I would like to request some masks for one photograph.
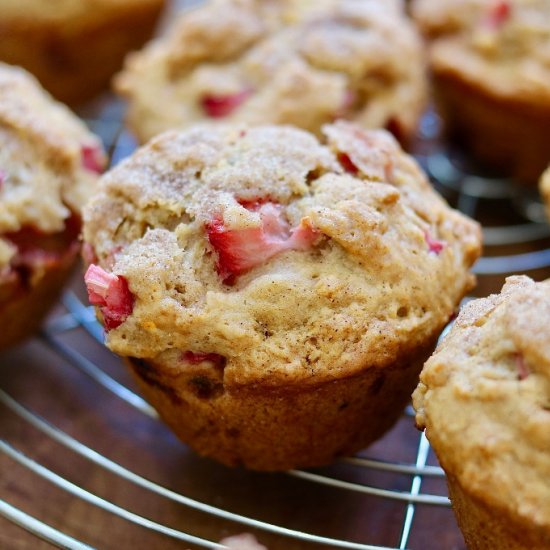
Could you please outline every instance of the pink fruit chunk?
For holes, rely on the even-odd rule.
[[[427,246],[428,244],[429,251],[439,255],[441,252],[447,245],[446,241],[439,240],[432,237],[429,231],[425,231],[424,235]]]
[[[518,380],[522,380],[526,379],[529,375],[530,371],[525,363],[524,357],[520,354],[518,353],[515,358],[518,375]]]
[[[215,118],[222,118],[227,116],[233,112],[237,108],[252,94],[251,90],[245,89],[235,94],[221,95],[206,95],[202,97],[201,102],[202,107],[208,117]]]
[[[126,280],[123,276],[119,276],[107,272],[95,264],[91,264],[85,274],[85,282],[87,287],[89,300],[91,304],[99,307],[103,316],[105,328],[108,331],[121,325],[133,311],[134,297],[130,291]]]
[[[94,144],[83,144],[81,147],[81,152],[82,166],[87,170],[99,174],[103,173],[104,165],[104,157],[100,147]]]
[[[212,362],[216,367],[221,367],[225,366],[226,358],[221,355],[214,353],[205,353],[197,352],[187,351],[182,354],[182,360],[190,364],[199,364],[205,361]]]
[[[339,152],[337,158],[337,159],[340,164],[345,171],[353,175],[357,175],[359,171],[358,167],[355,165],[347,153]]]
[[[496,0],[490,7],[485,19],[486,24],[491,27],[496,29],[503,25],[511,16],[511,6],[509,1],[503,0]]]
[[[282,206],[267,201],[256,210],[260,213],[261,223],[260,227],[236,230],[226,229],[223,219],[216,218],[209,222],[206,227],[209,241],[218,254],[217,271],[225,284],[234,284],[236,277],[263,263],[272,257],[284,251],[291,250],[308,250],[320,236],[319,232],[312,228],[307,219],[302,219],[298,226],[291,229],[288,224],[282,217]]]
[[[0,170],[0,190],[1,190],[6,176],[4,171]]]

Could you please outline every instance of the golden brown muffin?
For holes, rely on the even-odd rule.
[[[430,60],[437,95],[448,130],[481,161],[502,173],[534,184],[550,160],[550,144],[547,138],[550,123],[550,1],[540,0],[417,0],[414,4],[414,15],[423,31],[432,38]]]
[[[387,0],[326,0],[320,2],[289,0],[274,3],[263,0],[216,0],[182,15],[167,35],[129,58],[126,68],[116,79],[116,89],[129,100],[128,123],[142,142],[167,129],[187,126],[209,118],[230,122],[291,124],[319,134],[322,125],[337,118],[350,118],[370,128],[387,127],[405,142],[413,134],[425,103],[426,93],[424,52],[418,34],[404,14],[401,3]]]
[[[450,495],[460,527],[470,550],[542,550],[550,547],[550,279],[537,284],[525,276],[509,277],[500,294],[470,302],[460,314],[453,328],[424,367],[419,385],[413,396],[418,426],[424,429],[447,475]]]
[[[99,173],[103,168],[105,159],[99,142],[67,108],[56,103],[39,86],[35,79],[21,69],[0,64],[0,327],[0,349],[16,343],[37,329],[47,311],[56,298],[78,254],[81,208],[93,189]]]
[[[384,433],[400,415],[416,383],[421,364],[430,353],[439,334],[474,279],[468,270],[480,253],[479,226],[448,207],[434,191],[413,159],[403,153],[389,132],[364,130],[343,121],[325,127],[325,146],[307,132],[290,127],[206,126],[159,136],[103,177],[99,191],[85,209],[84,238],[95,261],[85,275],[91,302],[98,306],[107,332],[107,346],[129,361],[143,392],[177,434],[199,452],[227,464],[267,470],[324,464],[365,446]]]
[[[550,221],[550,168],[548,168],[543,174],[541,178],[539,188],[540,186],[540,191],[541,195],[546,207],[547,216]]]
[[[0,0],[0,60],[24,67],[35,75],[44,87],[58,99],[73,104],[89,99],[107,87],[111,77],[121,67],[126,52],[139,48],[151,35],[165,0]]]

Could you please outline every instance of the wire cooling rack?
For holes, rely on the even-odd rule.
[[[217,541],[230,534],[250,532],[271,549],[341,548],[361,550],[400,549],[461,549],[465,546],[452,516],[443,475],[424,436],[415,431],[411,407],[385,437],[364,452],[322,469],[268,474],[231,470],[195,456],[160,423],[154,410],[137,394],[124,368],[102,345],[103,333],[85,299],[82,284],[78,279],[37,338],[0,358],[0,517],[0,548],[38,548],[41,540],[62,548],[221,548]],[[428,114],[423,123],[417,156],[442,194],[457,208],[484,222],[485,256],[474,266],[479,278],[478,295],[498,291],[507,273],[526,272],[538,279],[550,276],[550,227],[546,224],[536,191],[507,181],[470,174],[467,165],[451,151],[440,149],[436,139],[437,117]],[[93,130],[103,138],[113,165],[132,151],[136,145],[121,125],[122,105],[111,99],[93,109],[96,116],[88,122]]]

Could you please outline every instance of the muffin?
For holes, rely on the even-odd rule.
[[[169,426],[197,452],[226,463],[265,471],[319,465],[360,449],[382,435],[398,419],[416,383],[420,367],[435,345],[436,339],[474,278],[467,270],[479,255],[480,233],[477,224],[449,208],[432,189],[414,160],[405,154],[387,131],[365,131],[347,121],[324,127],[326,145],[304,130],[281,126],[208,125],[160,135],[102,178],[98,192],[85,208],[83,234],[93,261],[85,276],[90,298],[104,323],[108,348],[127,359],[143,392]]]
[[[413,395],[417,425],[424,429],[446,473],[454,510],[469,549],[477,550],[542,550],[550,547],[550,279],[537,284],[525,276],[509,277],[500,294],[470,302],[460,314],[453,328],[423,368],[420,384]]]
[[[501,173],[529,183],[535,183],[550,160],[550,144],[547,139],[550,117],[550,4],[547,0],[441,0],[437,2],[426,0],[415,0],[413,13],[422,30],[431,38],[430,61],[437,96],[448,131],[482,163]]]
[[[113,74],[121,68],[124,57],[128,51],[139,48],[151,35],[165,0],[56,0],[55,4],[41,0],[0,0],[0,60],[25,67],[36,76],[44,87],[60,100],[73,104],[89,99],[107,87]]]
[[[318,134],[323,124],[338,118],[353,119],[367,128],[386,127],[405,143],[415,131],[426,97],[425,64],[422,45],[418,35],[404,14],[401,2],[380,0],[325,0],[321,2],[300,2],[289,0],[274,3],[260,0],[217,0],[182,15],[168,34],[129,58],[125,70],[115,79],[115,89],[129,100],[128,123],[142,143],[164,130],[188,126],[206,119],[253,124],[291,124]]]
[[[546,207],[547,216],[550,221],[550,168],[548,168],[543,174],[541,178],[539,188],[540,186],[540,191],[541,195]]]
[[[105,160],[99,141],[67,108],[56,103],[39,86],[35,79],[21,69],[0,64],[0,327],[0,349],[15,344],[36,330],[55,299],[78,254],[81,208],[94,186]]]

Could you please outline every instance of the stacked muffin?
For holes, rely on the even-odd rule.
[[[206,119],[255,124],[276,123],[291,124],[319,134],[322,124],[342,117],[352,119],[366,127],[387,127],[405,142],[413,133],[425,103],[426,92],[423,49],[417,33],[404,14],[400,2],[375,0],[326,0],[322,2],[265,2],[261,0],[225,0],[208,2],[205,6],[183,14],[166,37],[152,43],[143,51],[130,57],[125,70],[116,80],[116,89],[129,100],[128,123],[142,142],[167,129],[187,126]]]
[[[77,103],[91,98],[99,92],[107,88],[111,77],[121,66],[126,53],[141,46],[151,35],[165,0],[56,0],[55,4],[42,0],[0,0],[0,60],[24,67],[35,75],[44,87],[60,100],[71,103]]]
[[[421,364],[430,353],[439,334],[474,279],[468,270],[480,253],[479,226],[448,207],[432,189],[420,169],[386,131],[366,131],[344,121],[324,127],[324,145],[311,134],[289,127],[213,126],[159,136],[103,177],[99,191],[85,209],[84,238],[96,257],[86,276],[91,302],[97,305],[107,331],[107,346],[128,360],[144,393],[176,433],[199,452],[228,464],[268,470],[323,464],[361,448],[383,434],[400,415],[416,382]]]
[[[98,173],[103,169],[105,159],[98,139],[87,131],[84,125],[62,105],[54,103],[33,78],[20,69],[0,64],[0,324],[3,328],[0,334],[0,349],[18,342],[38,327],[44,315],[54,301],[79,251],[80,210],[94,188]]]
[[[505,174],[534,184],[550,161],[550,144],[547,138],[550,119],[550,4],[547,0],[441,0],[437,2],[418,0],[413,4],[415,17],[423,31],[432,39],[430,62],[442,113],[450,131],[483,162]]]
[[[424,428],[446,474],[454,510],[469,548],[477,550],[507,549],[522,550],[544,550],[550,546],[550,279],[537,284],[525,276],[509,277],[501,294],[470,302],[460,314],[453,328],[424,367],[420,384],[413,397],[419,427]]]

